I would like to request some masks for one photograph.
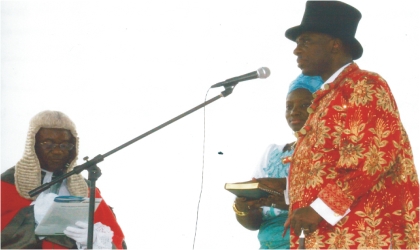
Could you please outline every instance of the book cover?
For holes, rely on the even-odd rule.
[[[225,189],[230,192],[234,194],[238,197],[244,197],[248,199],[257,199],[265,197],[267,197],[270,195],[281,195],[281,193],[271,189],[268,187],[260,183],[252,181],[247,181],[249,182],[230,183],[226,183],[225,185]]]
[[[64,229],[68,226],[74,226],[77,221],[88,222],[89,202],[89,198],[85,197],[73,196],[57,196],[54,200],[47,213],[36,228],[35,230],[35,234],[40,235],[63,235]],[[102,200],[102,198],[95,198],[95,211],[98,206]]]

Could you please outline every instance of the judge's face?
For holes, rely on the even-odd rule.
[[[63,170],[66,166],[66,164],[71,162],[75,157],[75,150],[74,146],[75,142],[75,139],[72,135],[69,130],[61,129],[45,128],[41,128],[36,135],[35,150],[42,169],[52,172],[55,172],[59,170]]]
[[[286,109],[285,116],[289,126],[293,131],[299,131],[304,125],[309,115],[307,108],[312,104],[313,97],[310,91],[306,89],[300,88],[289,93],[286,99]]]
[[[297,45],[293,52],[297,56],[297,60],[298,66],[302,71],[303,74],[311,76],[315,76],[318,75],[322,77],[330,73],[332,66],[332,58],[333,42],[334,40],[331,36],[320,33],[308,32],[303,32],[296,40]]]

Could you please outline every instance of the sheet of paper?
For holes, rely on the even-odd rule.
[[[35,230],[35,234],[40,235],[63,235],[64,229],[68,226],[74,226],[77,221],[82,221],[87,223],[89,215],[89,198],[87,198],[81,202],[54,202],[49,209],[47,213]],[[101,198],[95,198],[95,211],[98,206],[102,200]]]

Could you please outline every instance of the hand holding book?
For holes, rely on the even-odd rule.
[[[248,199],[244,197],[238,197],[235,199],[235,203],[238,210],[243,211],[247,211],[260,208],[263,206],[276,208],[284,210],[288,210],[289,206],[285,203],[284,196],[276,195],[268,195],[270,196],[258,199]]]
[[[239,223],[249,230],[257,230],[260,228],[262,221],[262,213],[266,207],[270,207],[269,210],[272,213],[277,213],[271,208],[287,210],[289,206],[285,203],[284,194],[284,190],[286,187],[286,179],[281,180],[277,178],[267,178],[257,179],[253,178],[251,181],[236,183],[225,183],[225,189],[237,196],[233,205],[233,209],[236,214],[236,217]]]
[[[265,205],[261,203],[261,201],[266,198],[254,199],[248,199],[244,197],[236,197],[235,201],[236,207],[239,211],[245,211],[247,212],[251,210],[258,209],[262,206]]]
[[[284,191],[286,188],[286,178],[261,178],[257,179],[253,178],[251,181],[232,183],[225,183],[225,189],[237,196],[235,203],[239,211],[247,211],[255,209],[258,209],[263,206],[278,208],[284,210],[288,210],[289,207],[286,203],[284,199]]]
[[[239,197],[244,197],[250,200],[255,199],[266,198],[270,195],[284,196],[284,191],[286,187],[286,182],[285,178],[263,178],[255,179],[255,178],[250,181],[235,183],[226,183],[224,188]]]
[[[271,189],[283,194],[286,189],[286,185],[287,183],[286,178],[259,178],[257,179],[253,179],[255,180]]]
[[[263,185],[267,186],[269,188],[278,192],[278,194],[273,195],[269,195],[268,197],[264,199],[260,199],[260,203],[264,206],[270,206],[284,210],[288,210],[289,209],[289,205],[287,205],[285,201],[284,192],[286,188],[287,183],[286,178],[261,178],[257,179],[254,180],[256,180]]]

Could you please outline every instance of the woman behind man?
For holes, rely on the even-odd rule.
[[[248,200],[242,197],[237,197],[234,206],[237,220],[241,225],[250,230],[259,230],[258,237],[260,244],[260,249],[288,249],[290,246],[290,236],[289,231],[283,236],[283,226],[288,216],[288,206],[285,204],[283,196],[270,195],[269,197],[256,200]],[[286,99],[286,108],[285,117],[290,127],[294,132],[298,131],[303,127],[308,116],[307,108],[311,105],[313,98],[312,94],[318,90],[323,83],[322,77],[310,77],[301,74],[290,84]],[[289,172],[289,162],[294,150],[295,142],[282,145],[273,144],[268,147],[263,155],[262,159],[254,175],[253,180],[263,182],[268,186],[274,188],[279,186],[275,178],[283,178],[288,176]]]

